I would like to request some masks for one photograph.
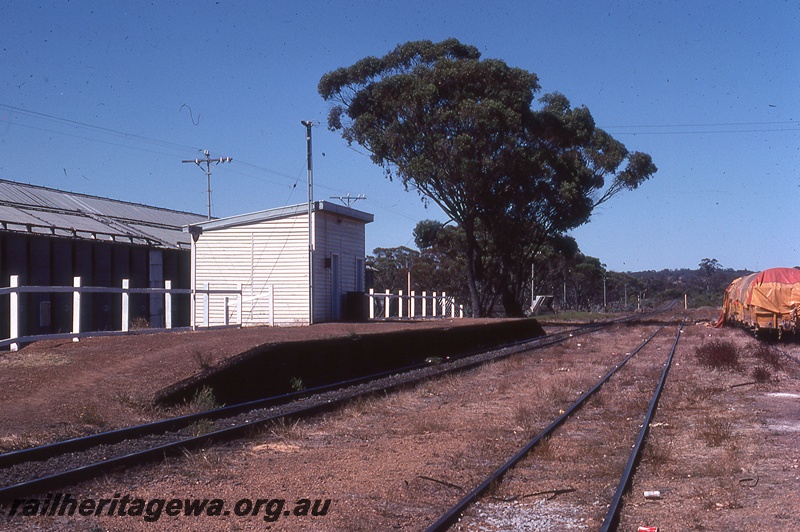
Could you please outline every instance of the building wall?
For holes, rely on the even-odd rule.
[[[317,211],[315,221],[315,249],[314,260],[315,282],[314,295],[315,303],[314,308],[315,322],[342,320],[344,308],[342,299],[346,293],[356,291],[363,292],[364,288],[363,282],[365,250],[365,223],[324,211]],[[338,259],[338,285],[334,286],[336,263]],[[338,313],[334,295],[338,292],[339,303]],[[337,260],[333,255],[339,255]],[[356,286],[358,281],[361,286]]]
[[[274,325],[297,325],[308,323],[308,229],[307,216],[301,215],[249,224],[204,231],[195,243],[195,265],[196,287],[201,289],[204,283],[209,283],[211,289],[234,289],[241,282],[243,293],[243,324],[250,325],[269,323],[269,302],[266,298],[268,287],[272,286],[275,308]],[[209,325],[224,325],[224,295],[209,298]],[[201,325],[203,316],[203,298],[198,296],[195,306],[195,323]],[[230,314],[234,306],[234,298],[230,296]],[[231,322],[235,321],[235,316],[230,316]]]
[[[195,264],[196,288],[201,289],[207,282],[210,289],[235,289],[240,282],[243,292],[242,322],[246,325],[269,324],[269,300],[266,293],[271,286],[274,305],[274,324],[279,326],[308,324],[309,298],[308,259],[308,216],[304,213],[282,218],[204,231],[195,243]],[[343,298],[346,292],[363,291],[365,240],[365,223],[324,211],[316,211],[314,215],[314,322],[335,321],[343,317]],[[211,295],[209,299],[209,325],[216,326],[225,324],[225,295]],[[202,295],[198,295],[195,306],[195,323],[202,326],[205,302]],[[228,296],[228,324],[236,321],[234,296]],[[338,270],[338,292],[334,287],[334,278]]]

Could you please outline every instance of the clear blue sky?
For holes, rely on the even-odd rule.
[[[800,177],[800,5],[798,1],[629,2],[557,1],[440,2],[230,1],[125,2],[0,1],[4,16],[0,38],[0,178],[205,214],[206,210],[205,175],[197,166],[180,162],[200,156],[203,149],[235,160],[212,169],[213,215],[227,216],[307,201],[305,119],[320,122],[313,130],[315,199],[359,193],[369,198],[353,205],[376,216],[368,227],[367,248],[413,245],[411,230],[423,218],[445,219],[436,206],[425,209],[417,195],[388,180],[358,147],[352,148],[325,127],[328,105],[316,92],[321,75],[369,55],[383,55],[407,40],[455,38],[478,47],[485,56],[537,73],[544,91],[561,91],[576,105],[587,105],[598,124],[632,149],[650,153],[660,171],[637,191],[624,193],[596,211],[590,223],[573,232],[582,250],[618,271],[696,267],[702,258],[716,258],[723,267],[757,269],[799,265]]]

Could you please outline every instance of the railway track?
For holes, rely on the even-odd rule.
[[[448,360],[414,366],[350,381],[251,402],[92,435],[0,455],[0,504],[25,496],[47,492],[119,469],[156,461],[217,443],[244,437],[283,419],[307,416],[331,409],[353,399],[402,387],[449,372],[460,371],[523,351],[546,347],[580,335],[587,334],[625,321],[638,320],[640,315],[566,329],[554,334],[501,346],[491,351],[472,353]]]
[[[557,438],[569,433],[581,421],[571,421],[589,400],[599,395],[611,377],[621,372],[628,362],[644,350],[665,327],[661,327],[638,346],[616,366],[598,380],[596,384],[538,434],[530,440],[516,453],[449,509],[434,523],[427,528],[427,532],[435,532],[447,530],[460,520],[466,510],[491,491],[498,491],[498,485],[509,471],[526,458],[533,449],[548,438]],[[654,390],[646,411],[641,418],[639,430],[626,464],[622,470],[617,488],[608,503],[608,509],[600,531],[616,530],[623,498],[629,487],[643,448],[644,442],[672,361],[683,326],[682,322],[678,327],[674,340],[659,377],[653,384]],[[574,491],[574,487],[560,490],[550,490],[552,495]],[[480,527],[480,516],[475,522],[471,522],[467,525],[468,529]],[[644,366],[653,367],[652,354]],[[635,385],[641,386],[635,379]]]

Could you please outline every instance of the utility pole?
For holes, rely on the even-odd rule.
[[[313,324],[314,301],[313,264],[313,179],[312,152],[312,138],[311,129],[313,125],[312,121],[302,120],[301,124],[306,127],[308,187],[308,263],[309,285],[309,325]]]
[[[332,199],[337,199],[341,201],[345,205],[349,208],[352,204],[359,200],[363,200],[367,199],[365,195],[360,194],[356,196],[351,196],[349,192],[346,196],[341,196],[329,197]]]
[[[211,188],[210,184],[211,166],[213,162],[215,166],[221,163],[232,162],[232,157],[221,157],[214,159],[210,158],[209,150],[203,150],[205,157],[204,159],[183,160],[182,163],[194,163],[203,170],[203,164],[206,164],[204,171],[207,177],[207,218],[211,220]]]

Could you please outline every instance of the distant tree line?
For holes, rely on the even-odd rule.
[[[553,296],[551,311],[628,311],[655,306],[666,301],[687,297],[690,307],[721,306],[723,292],[733,279],[752,272],[723,268],[716,259],[703,258],[697,268],[638,272],[617,272],[609,270],[600,259],[582,254],[573,239],[564,237],[542,247],[534,258],[533,264],[522,262],[517,267],[517,289],[510,306],[507,280],[501,273],[501,262],[488,249],[480,262],[484,267],[478,292],[485,315],[508,316],[522,316],[530,307],[532,294]],[[470,293],[464,249],[466,245],[463,230],[459,227],[432,220],[425,220],[418,223],[413,232],[416,250],[408,247],[376,248],[367,259],[367,265],[373,270],[375,291],[383,292],[387,289],[394,293],[411,290],[418,294],[424,291],[444,291],[470,305]]]

